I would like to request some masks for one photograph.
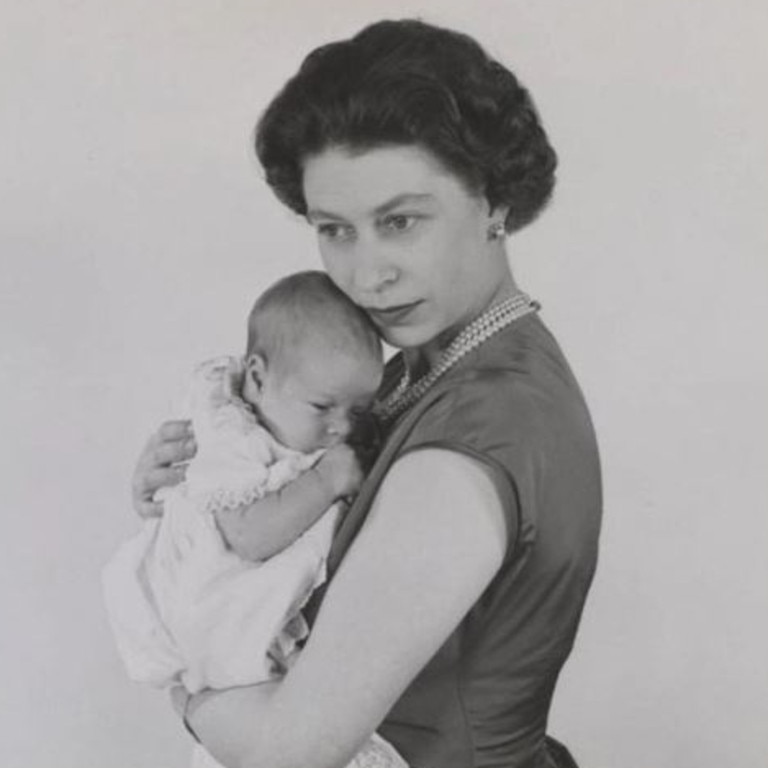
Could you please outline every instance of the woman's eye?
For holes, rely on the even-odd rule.
[[[323,223],[317,225],[316,229],[319,236],[329,240],[338,241],[346,241],[352,239],[354,232],[352,228],[346,225],[335,223]]]
[[[404,232],[412,228],[418,219],[416,216],[405,214],[392,214],[385,217],[382,221],[383,228],[390,232]]]

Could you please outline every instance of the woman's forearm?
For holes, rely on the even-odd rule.
[[[226,768],[332,768],[347,763],[353,756],[355,750],[340,749],[339,745],[319,732],[312,722],[313,718],[294,719],[280,701],[280,682],[269,682],[263,684],[202,693],[193,696],[186,708],[187,724],[206,750]]]
[[[265,764],[262,759],[268,757],[253,746],[257,745],[268,752],[269,745],[261,736],[267,717],[268,704],[275,683],[264,684],[220,691],[208,691],[192,696],[185,708],[186,723],[208,752],[226,768],[243,768]]]
[[[296,662],[280,682],[194,696],[188,708],[188,723],[207,750],[227,768],[336,768],[347,764],[408,686],[482,594],[502,563],[508,538],[506,523],[496,487],[484,467],[461,454],[427,448],[402,458],[392,466],[362,528],[329,585],[311,633]]]

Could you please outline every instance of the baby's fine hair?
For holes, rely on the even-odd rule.
[[[473,192],[484,196],[492,209],[505,206],[509,210],[505,224],[509,233],[531,222],[548,203],[555,181],[556,155],[548,140],[531,97],[512,72],[491,57],[468,35],[411,19],[373,23],[351,38],[325,45],[312,51],[262,115],[256,130],[256,150],[270,186],[281,201],[299,214],[306,214],[307,207],[303,191],[303,164],[307,158],[335,145],[363,151],[385,145],[417,145],[429,150]]]
[[[258,354],[269,364],[284,369],[305,354],[318,351],[327,355],[336,352],[360,356],[366,354],[382,360],[382,345],[377,332],[368,315],[341,291],[324,272],[316,271],[304,271],[282,278],[262,293],[255,303],[248,317],[247,355]]]

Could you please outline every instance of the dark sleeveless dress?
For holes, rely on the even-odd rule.
[[[489,470],[503,502],[508,532],[507,552],[502,567],[473,608],[402,695],[378,731],[395,746],[413,768],[545,768],[574,765],[566,748],[545,735],[549,706],[559,671],[569,654],[596,564],[602,501],[598,452],[590,417],[578,385],[556,341],[535,314],[514,322],[461,360],[426,395],[390,428],[381,454],[337,534],[328,564],[332,574],[364,521],[378,487],[393,461],[411,451],[431,447],[455,450],[482,462]],[[382,391],[390,391],[403,371],[399,355],[389,362]]]

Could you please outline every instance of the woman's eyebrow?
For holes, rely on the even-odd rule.
[[[395,196],[377,206],[373,210],[374,216],[381,216],[402,205],[434,200],[434,195],[427,193],[403,193]],[[345,221],[344,217],[340,215],[320,209],[311,209],[306,212],[306,217],[310,222],[315,219]]]
[[[385,214],[394,209],[402,205],[417,202],[422,202],[433,199],[433,195],[426,193],[403,193],[396,196],[378,206],[374,210],[374,214],[379,215]]]
[[[338,215],[319,209],[312,209],[307,211],[306,216],[307,220],[312,221],[315,219],[344,221],[344,218]]]

